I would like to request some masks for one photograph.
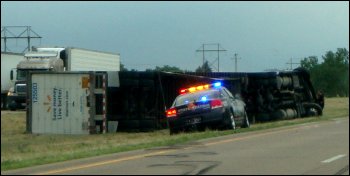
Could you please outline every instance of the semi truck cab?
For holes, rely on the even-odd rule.
[[[60,60],[60,52],[54,51],[44,51],[42,52],[29,52],[24,55],[24,60],[20,61],[17,66],[17,72],[16,81],[14,81],[14,86],[9,89],[8,96],[8,108],[11,110],[15,110],[21,108],[26,108],[26,99],[27,91],[26,93],[27,87],[26,89],[27,83],[27,76],[30,71],[63,71],[64,66],[61,58]],[[14,79],[13,70],[11,70],[10,76],[12,81]]]

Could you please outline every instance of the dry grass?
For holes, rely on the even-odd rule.
[[[200,133],[192,133],[169,136],[168,130],[163,130],[145,133],[124,133],[120,132],[112,134],[94,135],[38,135],[25,133],[25,112],[11,112],[3,111],[1,114],[1,170],[5,170],[41,164],[79,158],[124,151],[151,147],[163,145],[169,145],[186,142],[188,141],[233,133],[233,131],[208,131]],[[309,122],[309,121],[326,120],[337,117],[344,117],[349,115],[349,98],[327,98],[323,118],[313,118],[297,119],[286,121],[273,122],[262,124],[255,124],[249,129],[239,129],[234,132],[240,132],[257,130],[287,125]]]
[[[325,108],[323,113],[326,118],[337,117],[349,116],[349,99],[348,97],[346,98],[326,98],[325,101]]]

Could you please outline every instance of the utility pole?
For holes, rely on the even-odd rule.
[[[27,39],[27,46],[22,52],[22,53],[26,50],[30,51],[31,47],[30,45],[31,43],[31,39],[41,39],[42,37],[40,36],[35,32],[31,29],[31,26],[4,26],[2,27],[1,28],[1,39],[5,40],[4,41],[4,47],[3,51],[6,52],[8,51],[7,42],[8,39]]]
[[[294,64],[295,65],[300,65],[300,61],[299,63],[293,63],[292,59],[293,60],[294,59],[290,58],[290,62],[285,63],[288,64],[290,64],[290,70],[294,70],[293,69],[292,65]]]
[[[236,57],[230,59],[234,59],[235,61],[235,72],[239,71],[238,70],[238,64],[237,60],[240,59],[242,59],[237,57],[239,55],[236,53],[233,55]]]
[[[202,44],[203,50],[202,49],[203,57],[203,64],[204,66],[205,58],[205,53],[204,55],[205,48],[205,44]],[[197,49],[197,51],[198,51],[198,50]]]
[[[220,52],[224,51],[228,51],[226,50],[219,46],[221,45],[218,43],[213,43],[211,44],[202,44],[202,48],[201,50],[199,49],[195,51],[198,52],[202,52],[203,54],[203,64],[204,66],[205,58],[205,52],[217,52],[218,55],[217,56],[218,63],[217,70],[219,73],[219,62]],[[217,45],[217,49],[205,49],[205,46],[211,46],[213,45]],[[214,64],[216,60],[212,63]]]

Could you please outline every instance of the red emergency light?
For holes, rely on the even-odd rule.
[[[204,90],[208,89],[212,87],[219,87],[221,86],[221,82],[217,82],[213,84],[208,84],[196,86],[187,88],[184,88],[180,89],[180,94],[191,93],[198,91]]]

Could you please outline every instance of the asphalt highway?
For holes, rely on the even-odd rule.
[[[251,132],[234,134],[226,136],[196,141],[182,145],[178,145],[106,155],[97,157],[76,160],[26,168],[3,172],[0,174],[75,174],[84,175],[89,174],[93,175],[114,174],[122,175],[139,174],[155,175],[182,174],[198,175],[206,174],[215,175],[228,174],[232,175],[251,174],[279,175],[292,174],[298,175],[303,174],[319,175],[326,174],[349,175],[349,117],[332,120],[291,126]]]

